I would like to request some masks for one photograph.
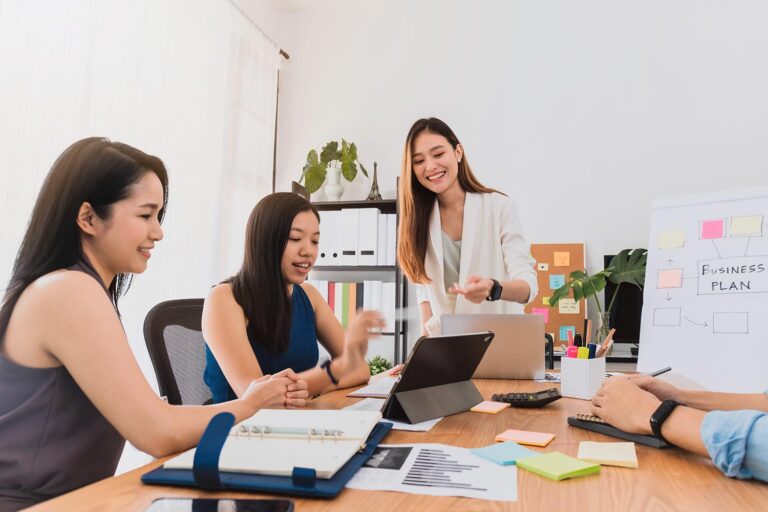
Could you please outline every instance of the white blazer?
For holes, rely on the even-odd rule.
[[[462,286],[471,274],[502,280],[521,279],[530,285],[529,303],[535,299],[538,291],[534,260],[530,253],[530,246],[523,237],[521,224],[514,200],[498,193],[466,193],[465,197],[459,277],[459,282]],[[433,327],[443,314],[488,314],[523,313],[523,304],[504,301],[484,302],[476,305],[460,295],[456,298],[455,312],[451,310],[443,280],[444,266],[439,206],[436,200],[430,219],[430,237],[425,260],[425,270],[432,283],[416,286],[418,303],[429,302],[435,319],[430,322],[429,331],[433,334],[438,334]]]

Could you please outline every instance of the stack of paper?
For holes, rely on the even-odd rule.
[[[638,468],[638,462],[634,443],[630,442],[601,442],[581,441],[579,447],[577,458],[584,460],[603,465],[617,466],[621,467]]]
[[[555,480],[560,480],[600,473],[600,465],[586,462],[563,454],[559,452],[552,452],[540,455],[517,460],[517,466],[545,477]]]

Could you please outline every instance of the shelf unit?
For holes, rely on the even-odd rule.
[[[402,315],[402,309],[407,307],[407,281],[397,265],[369,266],[335,266],[314,266],[312,272],[345,272],[377,273],[382,272],[394,274],[395,290],[395,329],[393,333],[386,332],[381,335],[392,335],[394,348],[394,364],[403,363],[406,355],[408,325],[407,324],[407,315]],[[396,199],[384,199],[376,201],[347,201],[315,202],[311,204],[319,211],[330,211],[351,208],[378,208],[382,214],[395,214],[399,222],[399,213]]]

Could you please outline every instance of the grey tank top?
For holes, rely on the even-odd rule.
[[[63,366],[51,368],[33,368],[16,364],[0,354],[0,512],[14,511],[65,493],[113,475],[126,441],[93,405]],[[85,262],[69,269],[83,271],[101,281],[91,267]],[[1,341],[5,333],[0,333]]]

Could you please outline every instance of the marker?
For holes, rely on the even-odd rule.
[[[585,347],[585,344],[581,334],[577,333],[574,338],[574,344],[579,347]]]
[[[578,347],[578,356],[576,356],[580,359],[588,359],[589,357],[589,349],[586,347]]]
[[[568,342],[569,342],[568,345],[570,347],[574,345],[574,338],[573,331],[569,329],[567,330]]]
[[[589,359],[594,359],[596,355],[597,347],[597,345],[593,343],[588,344],[589,355]]]
[[[672,369],[671,367],[667,367],[647,374],[647,375],[652,377],[656,377],[664,373],[671,371]]]
[[[578,354],[578,347],[574,346],[569,346],[567,349],[567,357],[570,358],[576,358]]]

